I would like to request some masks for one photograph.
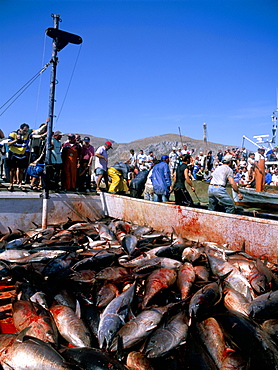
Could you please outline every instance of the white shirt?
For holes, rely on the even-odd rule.
[[[97,156],[95,156],[95,168],[101,168],[106,171],[107,169],[107,161],[104,159]],[[108,159],[108,154],[106,149],[105,146],[102,146],[97,149],[96,154],[100,154],[101,155],[107,159]]]
[[[230,177],[234,177],[233,174],[233,170],[227,165],[224,164],[216,168],[212,175],[211,183],[209,184],[214,185],[220,185],[225,187],[228,181],[229,176]]]
[[[138,158],[137,156],[138,160],[139,165],[140,164],[144,161],[146,162],[147,160],[147,155],[143,154],[138,154]]]
[[[266,159],[265,155],[257,152],[255,154],[255,161],[258,161],[258,163],[260,159]]]
[[[137,154],[135,153],[132,155],[131,153],[129,159],[130,163],[128,163],[132,166],[135,166],[136,164],[137,158]]]

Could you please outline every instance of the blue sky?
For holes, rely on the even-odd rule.
[[[53,25],[52,13],[61,15],[60,29],[80,35],[83,39],[82,47],[70,44],[58,53],[59,62],[57,72],[56,98],[54,128],[66,132],[77,132],[111,139],[120,143],[128,142],[150,136],[179,132],[179,126],[183,135],[196,139],[203,139],[203,122],[207,124],[208,140],[217,143],[241,146],[243,134],[250,137],[261,134],[271,134],[272,123],[271,114],[277,107],[276,92],[278,85],[277,78],[278,2],[274,0],[143,1],[45,0],[0,0],[0,19],[1,49],[0,70],[1,76],[0,107],[12,96],[51,59],[52,40],[45,35],[45,30]],[[6,134],[18,128],[21,123],[26,122],[33,128],[38,127],[48,115],[49,99],[50,67],[3,113],[6,106],[0,110],[0,127]]]

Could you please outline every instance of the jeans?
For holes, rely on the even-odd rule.
[[[153,196],[153,200],[156,202],[168,202],[169,198],[169,196],[162,194],[164,195],[154,193]]]
[[[229,195],[225,187],[220,186],[216,187],[212,185],[209,185],[208,192],[209,199],[209,203],[208,210],[216,211],[217,205],[220,205],[224,207],[226,213],[235,213],[235,205],[232,199]]]
[[[154,193],[152,192],[148,192],[146,189],[144,192],[144,199],[147,200],[154,201]]]

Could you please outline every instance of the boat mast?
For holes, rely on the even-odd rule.
[[[58,60],[57,54],[69,43],[76,44],[81,44],[83,40],[80,36],[63,31],[59,29],[60,15],[51,14],[54,20],[54,28],[49,28],[46,30],[46,34],[53,39],[52,46],[52,60],[51,58],[52,68],[50,82],[49,105],[49,120],[47,130],[46,148],[45,169],[45,188],[43,194],[42,219],[42,228],[43,230],[47,228],[47,203],[49,196],[49,172],[51,164],[51,146],[53,127],[54,111],[55,95],[56,75],[56,71]]]
[[[53,38],[52,47],[52,60],[51,58],[52,67],[50,81],[49,104],[49,119],[47,130],[46,148],[45,169],[45,186],[43,194],[42,219],[42,228],[43,230],[47,228],[47,200],[49,197],[49,170],[51,163],[51,143],[53,128],[54,109],[55,97],[56,73],[58,59],[57,54],[58,54],[58,50],[57,46],[58,38]],[[54,29],[59,29],[60,16],[59,14],[52,14],[54,22]]]

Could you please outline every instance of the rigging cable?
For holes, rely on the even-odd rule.
[[[1,117],[11,105],[15,102],[32,83],[51,65],[52,61],[51,59],[50,62],[49,62],[38,72],[28,81],[12,96],[0,107],[0,110],[4,107],[12,100],[12,102],[5,108],[0,115]],[[14,99],[14,100],[11,99],[15,98]]]
[[[39,100],[41,88],[42,79],[42,75],[41,73],[39,81],[38,90],[36,106],[35,114],[34,127],[36,127],[37,120],[38,118],[38,114]],[[45,55],[46,45],[46,33],[44,33],[44,43],[42,57],[42,67],[44,64]]]
[[[82,46],[82,44],[81,44],[79,49],[78,54],[76,58],[75,65],[74,63],[73,69],[69,82],[65,95],[64,99],[61,106],[59,113],[57,116],[56,123],[57,123],[61,114],[62,110],[64,106],[65,101],[67,97],[68,92],[72,81],[75,70],[80,54]]]

